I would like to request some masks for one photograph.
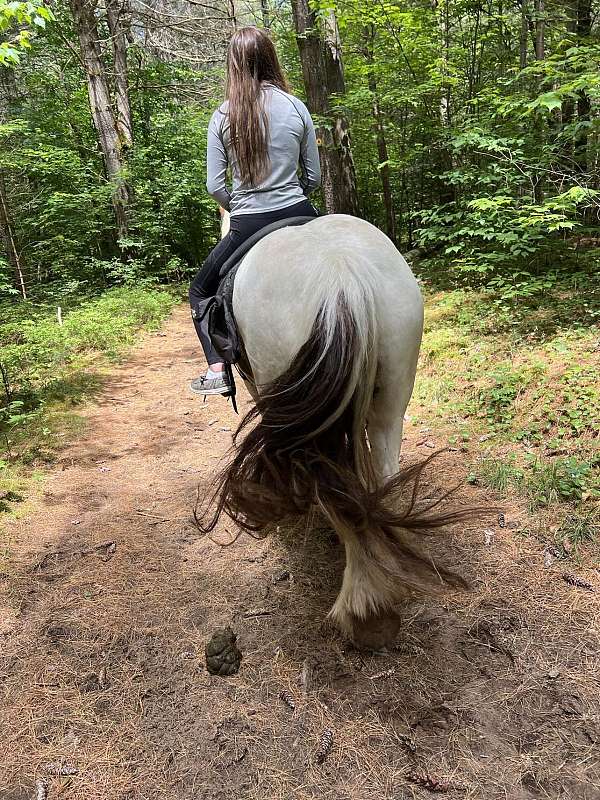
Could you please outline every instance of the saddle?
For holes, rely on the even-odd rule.
[[[202,321],[206,318],[206,328],[215,349],[222,358],[232,386],[231,398],[235,410],[237,411],[235,400],[236,389],[231,367],[238,362],[243,354],[243,350],[233,312],[233,294],[235,277],[243,259],[254,245],[274,231],[285,227],[303,225],[315,219],[311,216],[298,216],[277,221],[259,230],[240,245],[222,266],[219,273],[220,283],[215,295],[198,304],[196,318]]]

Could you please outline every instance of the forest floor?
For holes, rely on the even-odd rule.
[[[5,560],[0,573],[0,799],[171,800],[290,799],[399,800],[430,797],[434,791],[456,798],[526,800],[538,798],[600,799],[600,577],[590,563],[567,564],[527,532],[531,526],[526,504],[516,496],[503,504],[503,516],[450,528],[441,546],[446,560],[469,579],[473,589],[434,600],[407,601],[402,631],[393,649],[375,654],[359,653],[323,620],[340,584],[342,554],[326,532],[305,532],[300,526],[258,542],[244,535],[227,547],[233,531],[224,523],[211,538],[200,535],[191,516],[199,486],[201,495],[229,444],[237,418],[220,397],[203,404],[186,389],[199,367],[187,311],[178,308],[158,333],[148,333],[84,412],[86,423],[78,439],[64,449],[25,516],[6,520]],[[465,482],[473,454],[458,448],[442,454],[430,470],[431,495],[459,482],[457,504],[490,502],[491,492]],[[208,675],[203,646],[215,630],[230,624],[244,656],[238,675],[226,679]],[[446,426],[419,426],[412,409],[402,457],[413,461],[448,443]],[[574,571],[597,591],[567,583],[562,575]],[[318,756],[325,730],[333,733],[331,752]]]

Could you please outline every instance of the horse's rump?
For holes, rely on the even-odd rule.
[[[422,299],[411,272],[388,239],[370,225],[354,218],[337,216],[316,221],[303,230],[280,231],[253,249],[238,274],[234,297],[235,313],[258,384],[257,405],[245,416],[237,432],[231,459],[219,477],[215,494],[216,511],[206,529],[212,529],[224,510],[244,529],[256,533],[289,516],[319,510],[335,530],[346,549],[347,562],[342,587],[331,614],[344,629],[352,631],[357,621],[389,611],[408,587],[419,591],[440,587],[442,576],[452,583],[461,583],[461,578],[441,568],[420,552],[415,535],[464,516],[465,512],[433,515],[428,508],[417,510],[415,502],[420,466],[398,471],[397,449],[393,476],[383,482],[366,430],[377,401],[390,395],[391,413],[403,414],[412,386],[422,327]],[[389,383],[404,378],[406,385],[395,409]],[[398,501],[411,483],[415,489],[398,508]],[[275,257],[285,245],[287,260]]]

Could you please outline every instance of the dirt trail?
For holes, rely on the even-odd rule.
[[[196,370],[196,349],[186,311],[179,309],[158,334],[149,334],[88,410],[85,436],[63,453],[31,515],[10,528],[12,556],[8,573],[0,576],[0,800],[33,798],[36,779],[45,778],[49,798],[203,800],[274,799],[396,800],[431,797],[431,789],[448,790],[448,797],[522,800],[537,798],[600,799],[600,669],[598,643],[598,595],[565,584],[560,563],[545,569],[540,545],[519,532],[525,520],[519,508],[506,509],[506,527],[480,523],[448,533],[448,559],[473,581],[472,593],[406,605],[404,629],[392,651],[373,655],[359,654],[323,621],[338,586],[342,559],[326,531],[306,533],[301,526],[259,543],[245,536],[227,548],[199,535],[190,518],[198,484],[202,489],[229,443],[236,418],[220,397],[204,405],[188,393],[187,383]],[[215,629],[228,623],[237,631],[244,661],[234,678],[211,677],[204,668],[203,646]],[[432,473],[432,494],[465,476],[464,455],[456,452],[444,455]],[[409,425],[404,458],[423,456],[425,434]],[[318,753],[324,730],[333,731],[332,749],[320,763]],[[458,502],[486,501],[472,486],[464,488]],[[74,776],[55,776],[51,764],[78,770]],[[225,525],[215,535],[226,540],[230,534]],[[585,575],[598,586],[597,572]]]

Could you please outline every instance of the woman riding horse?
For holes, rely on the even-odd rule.
[[[392,640],[399,627],[396,605],[411,591],[438,590],[442,576],[457,585],[462,579],[432,561],[433,553],[420,551],[419,535],[470,515],[468,510],[435,513],[440,500],[418,503],[419,465],[398,469],[404,416],[414,383],[423,325],[423,301],[417,281],[396,246],[372,224],[352,216],[331,213],[300,227],[285,226],[258,241],[240,262],[233,287],[232,310],[247,365],[244,378],[255,401],[234,435],[234,446],[204,504],[215,503],[212,518],[197,518],[202,531],[212,531],[224,511],[240,528],[258,536],[296,516],[306,517],[308,530],[315,514],[336,532],[347,556],[344,575],[329,616],[356,641],[373,647]],[[320,183],[314,127],[304,106],[288,94],[271,42],[261,30],[246,28],[233,35],[228,61],[228,103],[214,115],[209,133],[209,188],[222,206],[231,210],[231,233],[216,247],[191,287],[192,306],[216,288],[219,266],[243,239],[270,222],[290,216],[316,214],[302,194]],[[222,365],[199,327],[211,370],[192,385],[201,394],[227,393],[228,387],[221,373]],[[225,187],[225,171],[230,164],[234,182],[231,197]]]
[[[306,196],[320,185],[320,164],[313,122],[304,104],[290,93],[273,44],[265,31],[254,27],[245,27],[235,33],[230,42],[227,59],[227,99],[213,115],[209,123],[207,149],[207,190],[223,209],[230,213],[230,230],[209,255],[191,284],[189,295],[195,327],[209,366],[207,373],[191,382],[192,392],[203,395],[227,394],[230,390],[221,358],[212,346],[207,330],[207,319],[198,320],[197,305],[216,293],[220,269],[237,248],[254,233],[273,222],[297,216],[318,216]],[[226,188],[226,175],[229,167],[232,177],[232,192]]]

